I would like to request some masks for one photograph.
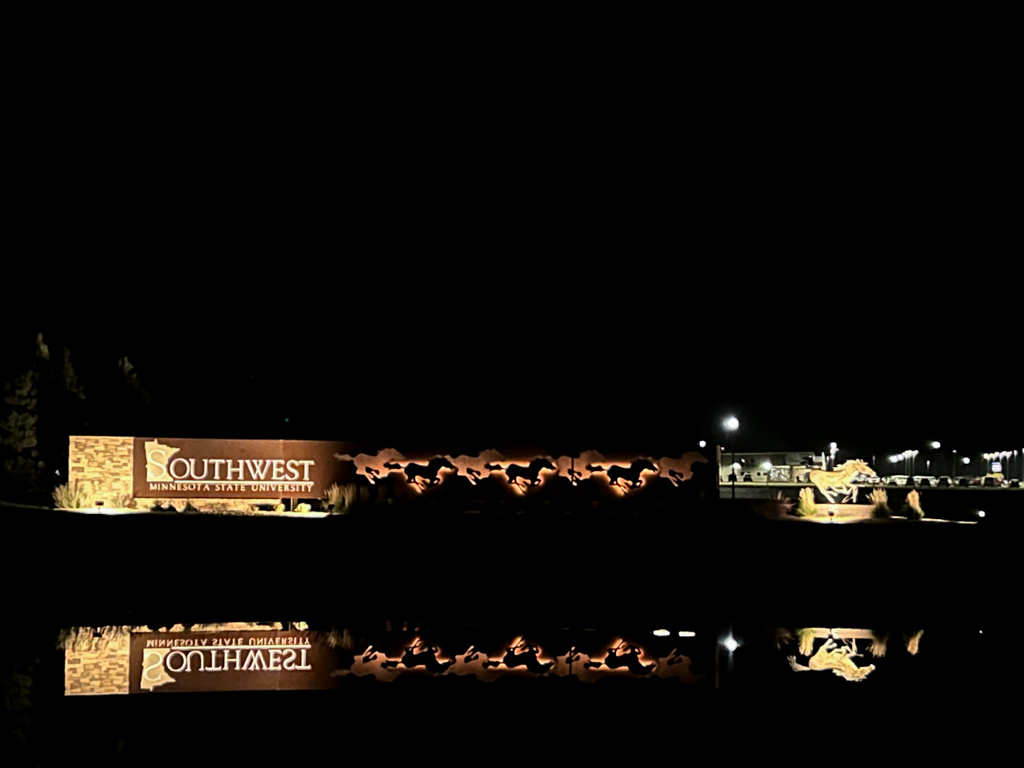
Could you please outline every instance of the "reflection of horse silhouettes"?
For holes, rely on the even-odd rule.
[[[484,663],[484,667],[496,667],[500,664],[504,664],[507,669],[512,669],[522,666],[534,674],[543,674],[549,671],[554,665],[554,661],[543,663],[538,660],[539,648],[535,645],[520,640],[506,649],[506,653],[500,661],[488,661]]]
[[[557,471],[557,469],[549,457],[541,457],[532,460],[527,466],[512,464],[505,467],[495,463],[485,464],[485,469],[504,472],[510,484],[514,485],[523,490],[539,485],[542,480],[539,473],[543,470]]]
[[[454,471],[456,469],[447,456],[439,456],[431,459],[426,465],[410,462],[404,465],[397,462],[390,462],[383,464],[387,470],[403,470],[408,482],[421,487],[437,485],[443,479],[437,475],[441,469],[449,469]]]
[[[573,646],[566,655],[557,657],[552,673],[559,677],[574,676],[582,682],[593,682],[600,678],[600,673],[590,666],[590,657]]]
[[[690,658],[678,653],[678,649],[674,649],[667,657],[662,657],[657,660],[657,667],[653,676],[664,678],[678,678],[684,683],[690,684],[695,683],[704,678],[705,674],[694,675],[690,670],[692,662]]]
[[[480,651],[473,645],[463,654],[457,655],[454,663],[448,670],[447,675],[466,676],[474,676],[479,682],[492,682],[506,674],[506,672],[493,667],[486,653]]]
[[[656,661],[648,665],[643,665],[641,661],[642,650],[637,646],[623,642],[609,650],[604,660],[587,662],[586,666],[590,668],[605,668],[611,670],[615,669],[626,668],[634,674],[641,675],[649,674],[657,665]]]
[[[455,661],[451,660],[441,662],[436,658],[439,651],[438,647],[430,644],[417,641],[407,648],[399,661],[385,660],[381,666],[388,667],[396,667],[400,664],[406,668],[411,669],[422,666],[428,671],[437,674],[443,674]]]
[[[340,669],[332,672],[331,676],[341,676],[352,675],[357,677],[372,676],[381,681],[391,681],[402,672],[388,664],[384,654],[375,650],[372,645],[355,659],[349,669]]]
[[[636,488],[643,484],[641,473],[646,471],[657,472],[658,468],[650,459],[637,459],[628,467],[624,467],[612,465],[607,469],[598,465],[587,465],[586,469],[592,473],[597,472],[606,472],[611,485],[621,487],[626,483],[631,488]]]

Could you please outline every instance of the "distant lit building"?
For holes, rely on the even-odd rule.
[[[825,469],[827,461],[827,453],[816,454],[812,452],[738,452],[734,454],[723,451],[720,472],[721,483],[728,483],[733,461],[740,466],[736,467],[737,481],[744,482],[796,482],[805,480],[806,473],[812,469]]]

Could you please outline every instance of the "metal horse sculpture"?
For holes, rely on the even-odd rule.
[[[813,470],[808,473],[808,478],[827,499],[831,503],[835,503],[834,493],[841,493],[847,496],[847,499],[855,503],[857,496],[857,486],[851,482],[860,474],[873,476],[877,474],[862,460],[854,459],[837,466],[834,471],[818,470]]]

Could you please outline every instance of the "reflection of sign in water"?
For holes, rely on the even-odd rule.
[[[853,681],[862,681],[875,669],[875,665],[858,666],[853,659],[860,656],[856,647],[856,640],[852,638],[843,640],[835,636],[830,636],[825,641],[810,658],[806,666],[799,664],[794,656],[789,656],[788,660],[792,669],[799,672],[806,671],[820,671],[829,670],[846,680]]]
[[[806,628],[797,630],[796,637],[787,629],[776,630],[777,648],[781,650],[783,644],[798,640],[798,655],[807,659],[806,663],[800,663],[795,655],[789,655],[787,659],[790,667],[796,672],[813,671],[831,671],[837,676],[849,681],[863,681],[877,668],[874,664],[857,661],[869,655],[877,659],[886,656],[890,631],[840,628]],[[924,630],[917,630],[902,636],[907,652],[912,655],[917,655]],[[857,644],[859,640],[867,643],[863,653]]]
[[[471,644],[463,653],[450,653],[439,643],[418,637],[405,641],[395,654],[388,653],[372,645],[354,656],[308,632],[275,630],[246,630],[242,631],[132,633],[129,644],[128,693],[323,689],[337,687],[344,677],[373,677],[385,683],[407,675],[430,677],[455,676],[490,682],[506,676],[533,679],[573,677],[588,684],[609,678],[637,679],[676,678],[685,684],[696,683],[705,676],[691,672],[691,659],[674,648],[667,656],[655,656],[639,644],[619,639],[596,646],[597,652],[590,655],[573,646],[554,654],[524,635],[495,647],[490,654]]]
[[[268,689],[331,687],[330,672],[335,666],[333,651],[313,644],[307,634],[297,632],[255,631],[234,633],[149,633],[132,635],[130,650],[130,688],[131,692]]]
[[[591,657],[574,647],[563,655],[550,656],[537,644],[519,636],[503,650],[502,654],[492,657],[474,646],[451,658],[446,657],[436,645],[415,639],[399,658],[392,658],[371,646],[357,656],[350,668],[335,670],[332,674],[339,677],[351,675],[361,677],[370,676],[382,681],[391,681],[403,674],[424,674],[432,676],[472,676],[483,682],[490,682],[504,676],[547,677],[575,677],[584,682],[595,682],[606,677],[659,678],[676,678],[685,683],[695,683],[704,678],[703,674],[694,674],[690,671],[691,659],[674,649],[667,657],[649,658],[640,646],[621,640],[614,641],[599,655]]]
[[[142,670],[140,686],[143,690],[150,691],[157,686],[175,682],[175,678],[171,677],[166,671],[165,659],[171,648],[148,648],[144,651],[142,663]]]

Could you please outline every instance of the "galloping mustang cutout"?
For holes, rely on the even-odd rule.
[[[850,501],[856,503],[858,486],[852,482],[858,475],[876,476],[875,472],[864,460],[854,459],[837,466],[834,471],[813,470],[808,473],[808,480],[815,485],[822,494],[828,499],[829,503],[835,503],[834,493],[841,493],[845,495],[844,501]]]
[[[375,454],[335,454],[336,459],[353,463],[357,473],[374,483],[389,473],[402,473],[410,487],[422,491],[438,486],[450,475],[462,476],[473,485],[486,478],[498,476],[514,493],[523,494],[543,486],[552,477],[566,478],[575,486],[585,480],[601,478],[608,487],[622,495],[636,491],[645,486],[650,479],[661,476],[677,487],[693,476],[692,468],[695,463],[709,463],[703,455],[694,451],[683,454],[680,458],[664,457],[658,459],[639,457],[626,462],[607,459],[597,451],[584,451],[578,458],[570,456],[538,456],[527,459],[508,459],[496,450],[486,450],[475,456],[462,455],[455,457],[444,455],[412,461],[390,447]]]

